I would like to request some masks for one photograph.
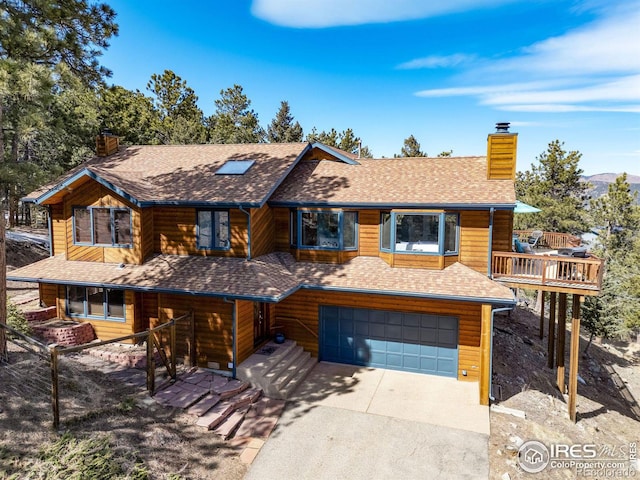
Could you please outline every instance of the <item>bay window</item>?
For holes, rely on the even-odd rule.
[[[103,246],[132,247],[132,240],[131,211],[129,208],[117,207],[73,207],[73,238],[74,244]]]
[[[344,250],[357,250],[357,212],[347,211],[298,211],[295,224],[292,220],[292,224],[297,228],[297,235],[291,234],[292,243],[296,243],[298,248],[309,249]]]
[[[458,215],[449,213],[418,213],[382,212],[380,222],[380,244],[381,250],[398,253],[417,253],[443,255],[458,253]]]

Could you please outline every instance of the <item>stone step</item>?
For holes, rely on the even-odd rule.
[[[220,396],[215,394],[209,393],[197,403],[188,409],[187,413],[201,417],[200,416],[204,415],[207,411],[214,407],[220,400]]]
[[[249,408],[248,406],[241,409],[236,410],[232,413],[221,423],[214,429],[215,433],[221,436],[226,440],[232,436],[234,432],[243,421],[247,412]]]
[[[214,429],[228,417],[234,410],[233,404],[224,400],[223,402],[220,402],[203,415],[197,420],[196,425],[208,428],[210,430]]]
[[[273,352],[267,355],[259,354],[260,350],[252,355],[237,368],[236,374],[238,378],[256,385],[255,380],[262,378],[288,354],[293,349],[297,346],[296,342],[291,340],[285,340],[284,344],[277,344],[274,342],[267,343],[261,350],[266,351],[273,348]]]
[[[293,366],[295,372],[295,367],[300,361],[300,357],[306,353],[299,345],[292,349],[275,365],[272,368],[263,378],[269,383],[276,383],[278,379],[285,375],[291,366]]]
[[[229,400],[234,406],[237,409],[250,405],[258,400],[262,394],[262,390],[258,388],[250,388],[230,398]]]
[[[314,367],[317,363],[317,358],[313,357],[309,357],[304,364],[300,366],[294,376],[285,384],[279,389],[280,396],[279,398],[287,399],[296,389],[304,380],[309,373]]]
[[[289,365],[286,370],[282,371],[278,378],[273,382],[273,386],[279,390],[282,390],[297,373],[308,361],[311,356],[310,352],[304,351],[296,358],[295,362]]]
[[[274,429],[280,416],[284,409],[286,404],[285,400],[279,400],[267,397],[263,397],[252,405],[250,409],[245,416],[244,420],[235,433],[235,438],[261,438],[266,439]]]
[[[251,386],[248,382],[244,382],[240,380],[233,379],[228,381],[225,385],[219,388],[214,388],[214,393],[218,394],[223,400],[231,397],[245,390]]]

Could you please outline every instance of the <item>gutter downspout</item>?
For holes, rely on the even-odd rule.
[[[224,302],[232,304],[232,362],[233,366],[232,369],[232,378],[236,380],[236,369],[237,349],[236,326],[237,317],[236,306],[236,302],[227,298],[228,297],[223,297]],[[493,320],[493,314],[492,317]]]
[[[247,260],[251,260],[251,233],[252,235],[251,228],[251,217],[250,212],[246,211],[242,206],[243,205],[239,205],[238,207],[240,211],[247,215],[248,236],[247,249]],[[235,374],[234,377],[235,379]]]
[[[47,214],[48,220],[47,224],[48,222],[49,244],[50,242],[49,249],[49,254],[51,258],[53,255],[53,240],[52,221],[51,214],[52,208],[51,210],[51,205],[47,205],[48,215]]]
[[[513,310],[514,306],[510,307],[507,307],[492,309],[491,313],[490,326],[491,331],[490,346],[490,366],[489,379],[490,383],[489,388],[489,400],[493,403],[495,400],[492,390],[492,384],[493,386],[492,378],[493,370],[492,372],[493,360],[493,347],[494,315],[496,312],[509,311]]]
[[[488,254],[488,268],[487,275],[490,279],[492,276],[492,252],[493,230],[494,216],[495,208],[491,206],[490,211],[489,225]]]

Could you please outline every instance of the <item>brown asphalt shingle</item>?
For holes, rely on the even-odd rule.
[[[452,157],[443,158],[358,159],[359,165],[351,165],[327,160],[299,163],[270,198],[270,203],[349,204],[374,204],[383,207],[398,205],[478,205],[515,204],[514,182],[510,180],[487,180],[487,166],[485,157]]]
[[[357,257],[342,265],[302,262],[296,262],[289,253],[272,253],[250,261],[240,258],[158,255],[141,265],[126,265],[121,269],[117,264],[67,261],[64,255],[52,257],[10,272],[8,279],[60,283],[70,282],[91,285],[103,285],[125,288],[179,292],[204,295],[211,294],[240,298],[259,298],[279,301],[298,288],[316,288],[431,297],[459,297],[470,300],[513,301],[513,294],[508,288],[459,263],[454,264],[443,270],[393,268],[377,257]]]
[[[85,168],[141,202],[193,202],[239,204],[259,204],[266,201],[268,194],[279,182],[308,144],[303,142],[282,144],[226,144],[135,146],[122,148],[116,153],[107,157],[95,157],[82,164],[55,181],[28,195],[29,199],[35,199]],[[255,164],[243,175],[215,175],[216,170],[229,160],[256,160]]]

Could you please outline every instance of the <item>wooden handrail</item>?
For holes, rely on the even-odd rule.
[[[576,288],[601,289],[604,261],[598,257],[592,256],[586,258],[552,255],[521,254],[510,252],[493,252],[492,277],[496,280],[505,280],[513,282],[533,283],[541,286],[560,283],[569,285]]]
[[[295,322],[297,323],[305,329],[313,336],[317,339],[318,339],[318,337],[317,333],[310,329],[310,328],[297,318],[293,317],[280,316],[276,316],[276,320],[277,322],[279,318],[280,319],[286,322],[289,321]]]
[[[566,233],[556,232],[543,232],[543,235],[540,241],[540,244],[553,249],[571,247],[580,245],[581,239],[574,235]],[[518,235],[520,240],[525,241],[532,235],[533,230],[513,230],[513,233]]]

